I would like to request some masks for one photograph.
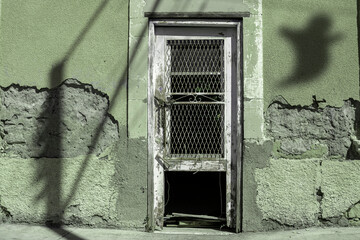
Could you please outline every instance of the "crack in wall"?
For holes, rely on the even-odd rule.
[[[318,201],[319,205],[319,212],[317,218],[320,222],[323,217],[323,214],[322,201],[324,197],[324,193],[321,188],[322,182],[322,160],[320,160],[319,165],[320,178],[320,182],[318,186],[317,185],[316,194],[316,200]]]
[[[287,169],[288,165],[284,162],[291,163],[293,167],[287,181],[295,183],[302,180],[295,177],[300,175],[314,179],[307,184],[299,184],[299,192],[293,191],[296,195],[292,201],[283,199],[284,204],[292,211],[287,213],[282,210],[265,209],[272,205],[268,203],[267,196],[274,195],[279,198],[273,200],[281,203],[281,198],[285,196],[283,188],[276,189],[272,188],[273,194],[265,193],[261,200],[257,199],[257,205],[262,205],[262,226],[273,228],[295,228],[318,225],[323,226],[339,226],[360,225],[360,202],[353,204],[348,208],[344,208],[348,202],[353,202],[354,196],[339,195],[336,188],[341,187],[341,192],[347,192],[340,186],[336,185],[336,181],[343,179],[350,182],[349,176],[342,177],[342,173],[346,174],[347,169],[352,166],[357,166],[356,161],[343,161],[360,159],[360,145],[359,136],[360,123],[359,119],[360,113],[360,102],[353,99],[344,100],[344,105],[340,107],[329,106],[320,107],[318,101],[314,98],[315,103],[309,106],[291,105],[282,97],[280,96],[270,104],[265,114],[266,135],[274,144],[272,155],[274,166],[268,172],[263,171],[259,177],[264,178],[261,183],[263,189],[268,189],[269,180],[264,180],[277,170]],[[309,209],[301,211],[295,207],[297,199],[303,198],[305,194],[311,194],[314,198],[309,200]],[[311,161],[317,161],[319,168],[315,172],[310,166]],[[299,170],[304,166],[310,167],[303,174],[298,172],[294,166],[298,166]],[[285,188],[289,186],[289,191],[292,191],[291,186],[285,184]],[[338,165],[342,170],[336,171]],[[341,174],[335,176],[332,174]]]
[[[9,218],[7,219],[12,218],[12,215],[11,214],[6,207],[2,206],[0,206],[0,208],[3,214],[5,214],[6,218]]]
[[[7,222],[11,221],[13,217],[11,213],[6,207],[1,204],[1,198],[0,201],[0,222]]]
[[[266,218],[268,219],[261,221],[270,229],[291,229],[296,228],[296,225],[284,223],[276,219],[272,218]]]
[[[348,209],[344,214],[344,215],[349,222],[349,224],[359,226],[360,224],[360,201],[357,202],[351,205]]]

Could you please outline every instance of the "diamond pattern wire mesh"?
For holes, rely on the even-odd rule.
[[[167,53],[170,54],[167,64],[168,63],[171,70],[169,71],[171,81],[168,87],[170,87],[170,92],[174,93],[209,92],[223,92],[224,84],[222,73],[223,73],[223,40],[170,40],[166,43],[168,44],[168,49]]]
[[[222,39],[203,39],[199,40],[168,40],[167,45],[166,56],[167,96],[170,103],[166,112],[165,148],[167,157],[171,158],[192,159],[211,159],[224,157],[224,112],[225,108],[224,99],[224,44]]]

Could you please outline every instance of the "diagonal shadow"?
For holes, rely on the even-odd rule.
[[[63,238],[69,240],[87,240],[61,227],[53,227],[49,226],[48,228],[59,235]]]
[[[188,9],[188,7],[187,7],[191,1],[192,0],[184,0],[176,2],[177,4],[173,6],[173,10],[174,12],[178,11],[182,11]],[[134,114],[133,115],[131,120],[130,118],[130,122],[133,122],[137,120],[143,113],[143,109],[138,109],[136,113]],[[201,0],[202,2],[197,11],[198,12],[203,12],[206,7],[208,4],[207,0]],[[140,66],[143,61],[147,61],[147,58],[145,57],[141,59],[143,60],[138,62]],[[145,95],[144,101],[147,101],[147,97]],[[155,10],[155,9],[156,8],[152,9]]]
[[[310,82],[314,80],[323,73],[324,73],[329,64],[330,56],[330,49],[332,45],[342,39],[343,37],[341,33],[332,34],[331,31],[332,22],[329,16],[324,14],[320,14],[313,17],[305,28],[300,30],[295,30],[284,27],[280,29],[280,34],[291,43],[296,54],[296,60],[295,67],[292,73],[280,82],[279,87],[284,88]]]
[[[84,239],[62,228],[62,222],[64,211],[66,206],[62,201],[61,196],[62,188],[62,181],[61,177],[63,169],[63,142],[62,138],[64,129],[62,125],[63,107],[64,107],[62,102],[63,96],[62,88],[57,86],[63,81],[65,65],[67,61],[84,38],[85,35],[93,25],[96,20],[107,4],[108,0],[101,1],[101,3],[64,56],[65,57],[52,68],[49,76],[50,86],[44,109],[40,115],[39,118],[44,124],[39,127],[37,141],[43,150],[38,156],[52,158],[52,159],[39,160],[37,177],[37,181],[43,181],[45,185],[43,189],[37,196],[37,200],[46,199],[46,220],[45,224],[54,232],[67,239],[74,239],[81,240]]]
[[[89,161],[90,155],[94,153],[95,146],[99,140],[100,134],[106,122],[106,118],[103,117],[101,122],[97,128],[97,130],[93,138],[86,157],[83,162],[79,171],[78,172],[77,177],[74,184],[68,199],[64,202],[63,207],[67,206],[71,201],[73,197],[78,189],[81,178],[82,178]],[[140,46],[143,40],[144,35],[147,31],[147,25],[144,25],[140,33],[140,38],[141,40],[137,42],[132,51],[129,55],[128,66],[121,75],[118,83],[115,89],[113,97],[110,99],[110,103],[115,101],[119,95],[121,89],[127,82],[127,78],[128,74],[127,70],[132,63],[134,59],[137,55],[137,50]],[[152,12],[157,8],[161,0],[157,0],[153,6]],[[111,104],[108,110],[110,112],[114,106]]]
[[[178,11],[183,11],[188,10],[189,7],[188,6],[191,2],[191,0],[181,0],[183,1],[177,1],[175,6],[174,4],[173,6],[173,10],[171,10],[175,12]],[[200,5],[199,4],[199,9],[196,11],[200,13],[204,11],[208,4],[207,0],[200,0],[202,1]],[[138,109],[136,113],[135,113],[130,121],[131,122],[133,122],[137,120],[143,113],[143,109]],[[147,58],[145,57],[141,59],[143,60],[141,61],[139,61],[139,66],[142,62],[143,61],[147,61]],[[155,4],[153,10],[152,8],[153,12],[156,8],[158,4]],[[145,95],[144,101],[147,101],[147,97]],[[138,47],[140,44],[137,45],[137,46]]]
[[[38,143],[42,146],[42,151],[39,156],[53,158],[43,161],[39,160],[38,173],[38,181],[43,180],[46,185],[37,197],[37,200],[45,199],[47,211],[46,216],[46,225],[52,230],[63,237],[69,239],[76,239],[80,240],[83,239],[62,228],[62,222],[65,210],[73,198],[79,187],[80,180],[83,176],[88,164],[91,154],[93,154],[101,133],[106,121],[106,117],[100,117],[102,120],[98,127],[89,147],[89,150],[78,171],[77,176],[72,187],[68,199],[61,200],[61,190],[63,165],[62,158],[63,154],[62,127],[62,117],[63,113],[62,98],[63,94],[58,86],[63,81],[64,71],[66,63],[83,39],[107,4],[109,0],[103,0],[79,35],[64,56],[64,58],[56,64],[52,69],[49,77],[52,94],[49,95],[46,101],[46,105],[39,118],[45,121],[44,126],[40,128],[38,139]],[[109,102],[112,103],[116,100],[122,87],[127,84],[128,70],[134,59],[137,55],[137,50],[142,42],[143,38],[147,31],[147,26],[144,25],[139,36],[141,40],[136,43],[131,53],[129,53],[127,66],[120,76],[113,95]],[[158,7],[160,0],[157,0],[153,6],[153,11]],[[108,112],[114,107],[111,104],[107,112]]]

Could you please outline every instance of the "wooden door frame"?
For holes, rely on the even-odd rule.
[[[149,19],[149,34],[148,83],[148,169],[147,174],[148,180],[147,231],[153,231],[162,228],[163,224],[164,206],[164,169],[171,167],[172,163],[162,159],[162,149],[160,149],[156,141],[157,135],[163,133],[155,131],[156,127],[156,106],[155,96],[158,94],[155,89],[157,78],[162,77],[161,68],[164,73],[164,66],[154,66],[159,64],[154,57],[158,54],[163,54],[161,49],[156,47],[156,41],[155,29],[162,26],[173,27],[226,28],[230,28],[236,33],[232,38],[231,75],[230,92],[231,90],[231,104],[226,108],[231,110],[232,114],[230,121],[231,133],[231,159],[224,164],[219,162],[213,166],[214,162],[203,163],[198,166],[194,163],[189,167],[184,166],[183,170],[194,171],[202,170],[207,171],[213,170],[222,171],[226,170],[227,174],[227,189],[226,193],[227,197],[227,216],[232,216],[227,219],[228,226],[235,228],[236,232],[241,231],[241,216],[242,212],[241,207],[242,161],[243,117],[243,102],[242,98],[243,94],[242,73],[242,20],[156,20]],[[235,200],[230,197],[235,195]]]

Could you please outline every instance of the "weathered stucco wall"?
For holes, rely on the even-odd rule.
[[[284,99],[280,98],[269,106],[265,115],[268,136],[272,138],[276,144],[276,156],[284,158],[293,158],[320,157],[345,158],[350,154],[351,136],[355,136],[355,129],[358,125],[357,120],[357,116],[359,109],[358,102],[351,100],[345,101],[343,106],[339,108],[333,107],[318,108],[311,106],[291,106]]]
[[[0,216],[1,221],[49,224],[70,224],[103,227],[143,227],[146,214],[146,162],[146,139],[127,140],[125,127],[120,129],[117,121],[108,113],[109,105],[109,96],[87,84],[83,84],[75,79],[68,79],[59,86],[53,89],[40,89],[17,85],[13,85],[0,89],[0,147],[0,170]]]
[[[1,0],[0,47],[0,72],[1,86],[8,86],[13,83],[41,88],[46,87],[52,88],[58,85],[67,78],[75,78],[84,83],[90,83],[96,88],[108,94],[111,100],[111,112],[121,125],[126,125],[126,104],[123,104],[126,99],[126,74],[128,30],[127,20],[128,16],[128,0],[107,0],[73,1],[69,0],[53,1],[21,0]],[[121,88],[117,88],[118,84],[122,84]]]
[[[0,221],[48,224],[71,224],[98,227],[144,227],[146,215],[146,158],[147,144],[144,138],[128,139],[127,115],[128,51],[128,1],[109,0],[71,1],[1,0],[0,51]]]
[[[0,51],[0,221],[56,224],[60,223],[100,227],[145,227],[147,211],[147,118],[147,19],[142,15],[146,1],[140,0],[123,1],[111,0],[71,1],[1,0]],[[333,1],[279,1],[244,0],[251,12],[251,16],[243,21],[244,32],[244,142],[243,175],[243,231],[253,231],[335,224],[343,226],[359,224],[360,215],[359,176],[359,110],[359,85],[356,18],[356,0],[340,3]],[[325,99],[326,103],[315,101],[313,94],[319,100]]]
[[[357,36],[357,8],[356,1],[347,1],[340,5],[335,1],[292,1],[264,1],[262,6],[263,56],[264,76],[263,80],[264,108],[263,114],[264,132],[263,138],[245,138],[244,144],[243,171],[243,231],[251,231],[336,225],[344,226],[359,225],[359,208],[358,183],[359,179],[356,175],[359,163],[359,142],[357,138],[359,133],[359,76]],[[249,128],[257,128],[258,124],[254,121]],[[244,59],[249,54],[244,45]],[[244,111],[246,128],[250,126],[246,124],[246,111]]]
[[[146,4],[146,0],[131,0],[129,3],[129,74],[128,110],[129,136],[131,138],[147,137],[147,96],[148,64],[148,20],[144,15],[144,8]]]
[[[243,19],[243,62],[244,100],[244,139],[263,139],[264,135],[264,128],[263,107],[264,103],[263,80],[263,5],[262,0],[244,0],[244,2],[249,8],[251,16]]]
[[[51,90],[45,89],[39,90],[33,87],[22,87],[18,85],[12,85],[8,88],[0,89],[0,132],[1,138],[0,143],[1,147],[0,154],[7,156],[12,156],[26,158],[39,158],[43,157],[66,158],[89,154],[87,153],[99,154],[107,148],[111,142],[116,142],[119,138],[118,122],[107,112],[109,107],[109,101],[108,96],[101,92],[96,90],[90,85],[85,85],[74,79],[68,79],[59,86]],[[92,139],[96,137],[96,142]]]
[[[251,231],[333,225],[348,226],[359,225],[359,217],[358,204],[360,200],[357,187],[359,179],[356,174],[359,167],[359,141],[357,137],[359,130],[359,102],[351,99],[344,102],[343,106],[319,108],[315,106],[294,106],[287,103],[285,99],[279,98],[268,107],[265,115],[266,141],[245,141],[244,162],[244,230]]]

